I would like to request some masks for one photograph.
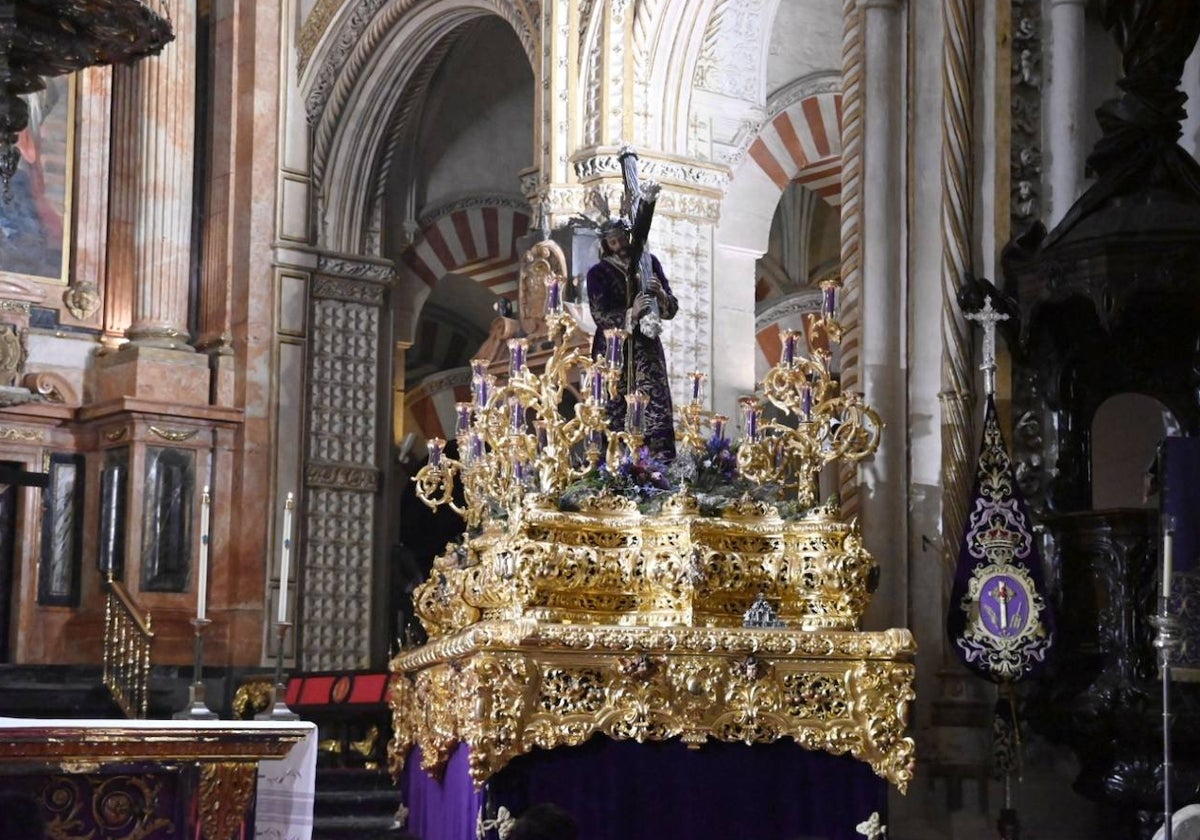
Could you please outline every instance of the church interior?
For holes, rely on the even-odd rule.
[[[54,840],[261,837],[456,840],[534,837],[520,817],[543,801],[564,807],[584,840],[688,836],[908,840],[1138,838],[1200,835],[1200,601],[1200,267],[1200,12],[1171,0],[0,0],[0,790],[33,801]],[[266,766],[304,754],[312,766],[302,807],[264,798]],[[612,275],[624,298],[607,311],[601,285]]]

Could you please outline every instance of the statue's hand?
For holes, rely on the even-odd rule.
[[[632,308],[632,320],[636,322],[640,320],[651,308],[653,299],[649,292],[643,292],[636,297]]]

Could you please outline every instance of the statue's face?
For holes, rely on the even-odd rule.
[[[629,245],[629,238],[626,232],[619,230],[614,230],[605,236],[605,243],[608,250],[613,253],[617,254],[624,255]]]

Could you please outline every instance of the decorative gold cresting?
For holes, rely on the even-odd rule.
[[[658,498],[652,510],[603,481],[563,508],[564,492],[621,460],[640,457],[644,397],[629,395],[626,430],[610,431],[604,406],[618,392],[626,332],[609,330],[603,355],[593,359],[566,344],[577,325],[563,303],[566,261],[558,247],[548,240],[533,247],[522,264],[527,279],[539,277],[546,289],[546,317],[552,349],[541,374],[530,370],[526,339],[510,341],[510,377],[500,385],[481,359],[474,363],[473,402],[457,404],[459,458],[448,458],[439,439],[429,441],[429,463],[416,476],[418,494],[429,506],[450,505],[466,518],[468,534],[437,558],[430,578],[414,592],[415,611],[431,638],[425,646],[401,650],[392,663],[391,699],[395,734],[388,751],[392,773],[401,773],[411,746],[421,746],[425,770],[440,773],[457,743],[468,744],[470,776],[480,785],[523,752],[577,745],[597,734],[640,741],[678,738],[696,748],[709,740],[755,743],[790,738],[811,749],[853,754],[903,791],[913,776],[914,744],[904,733],[913,690],[915,644],[908,630],[857,631],[878,575],[878,564],[863,547],[857,524],[845,521],[835,499],[817,505],[817,478],[826,464],[868,457],[878,447],[882,421],[858,396],[841,391],[827,349],[817,349],[810,360],[797,354],[798,333],[784,331],[784,355],[763,383],[763,398],[787,417],[764,417],[760,399],[745,400],[743,438],[731,446],[724,417],[704,409],[704,374],[693,373],[691,399],[679,410],[680,459],[718,452],[737,462],[737,471],[718,510],[687,482]],[[822,335],[821,348],[842,335],[835,313],[838,284],[827,280],[822,313],[810,327]],[[579,381],[581,397],[569,417],[559,412],[567,386]]]

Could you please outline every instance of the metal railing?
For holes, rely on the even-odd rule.
[[[146,718],[148,708],[151,641],[154,637],[150,614],[146,613],[144,618],[121,583],[110,578],[107,582],[103,666],[103,682],[128,718]]]

